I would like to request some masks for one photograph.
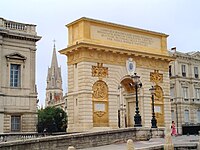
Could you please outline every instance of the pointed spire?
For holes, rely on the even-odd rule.
[[[55,40],[53,40],[54,44],[53,52],[51,64],[51,67],[55,67],[58,68],[58,65],[56,51],[55,44]]]
[[[51,66],[52,67],[48,68],[47,81],[46,96],[46,100],[45,101],[46,107],[48,106],[52,106],[62,99],[63,95],[62,82],[61,72],[61,68],[59,67],[58,66],[57,56],[56,53],[55,40],[52,41],[54,42],[53,49],[53,53],[52,57]]]

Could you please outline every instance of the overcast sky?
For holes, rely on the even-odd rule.
[[[29,23],[37,25],[37,32],[42,38],[37,44],[37,53],[36,64],[37,62],[36,74],[39,103],[44,105],[46,84],[47,70],[51,63],[53,48],[53,39],[56,39],[56,47],[57,51],[67,47],[68,41],[66,24],[82,17],[87,17],[91,18],[115,23],[150,30],[164,33],[169,35],[168,40],[168,50],[172,47],[176,46],[178,51],[184,52],[195,51],[200,51],[200,0],[0,0],[0,17],[6,19],[24,23]],[[57,53],[59,64],[61,67],[64,93],[67,93],[67,70],[66,57]]]

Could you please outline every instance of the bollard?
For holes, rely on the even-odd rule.
[[[135,150],[133,140],[131,139],[130,138],[127,142],[127,150]]]
[[[69,146],[67,150],[76,150],[73,146]]]
[[[174,146],[172,142],[171,131],[172,130],[168,127],[166,128],[165,139],[164,150],[174,150]]]

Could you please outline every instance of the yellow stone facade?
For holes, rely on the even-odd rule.
[[[169,79],[168,70],[169,62],[173,59],[168,55],[167,46],[167,36],[166,34],[125,26],[87,18],[81,18],[67,25],[68,29],[68,47],[60,51],[60,53],[66,55],[68,59],[68,96],[67,100],[68,122],[68,132],[77,132],[93,130],[101,128],[118,128],[118,111],[123,103],[125,107],[123,115],[121,119],[126,118],[127,126],[134,126],[134,121],[133,120],[135,112],[135,98],[134,89],[130,88],[128,83],[133,82],[128,73],[126,66],[126,62],[130,57],[136,63],[136,71],[139,76],[143,85],[141,89],[139,89],[139,106],[142,119],[142,127],[150,127],[151,125],[152,112],[151,108],[151,96],[149,90],[153,84],[156,86],[155,106],[156,114],[158,121],[158,126],[165,126],[170,124],[171,120],[171,115],[169,91]],[[117,87],[123,87],[120,91]],[[157,75],[152,76],[153,73]]]

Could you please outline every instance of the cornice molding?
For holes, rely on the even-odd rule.
[[[169,62],[175,60],[175,58],[168,55],[161,55],[148,53],[135,51],[134,50],[118,48],[114,47],[110,47],[102,45],[93,44],[81,42],[74,45],[73,45],[59,51],[62,54],[66,55],[70,55],[76,51],[81,50],[83,48],[87,48],[85,49],[92,50],[101,51],[110,52],[118,54],[124,54],[129,56],[132,55],[137,57],[150,58],[154,59],[167,61]]]
[[[14,32],[12,32],[7,29],[0,29],[0,35],[2,35],[4,37],[13,39],[17,39],[30,41],[34,41],[34,42],[38,41],[43,37],[29,34]]]

